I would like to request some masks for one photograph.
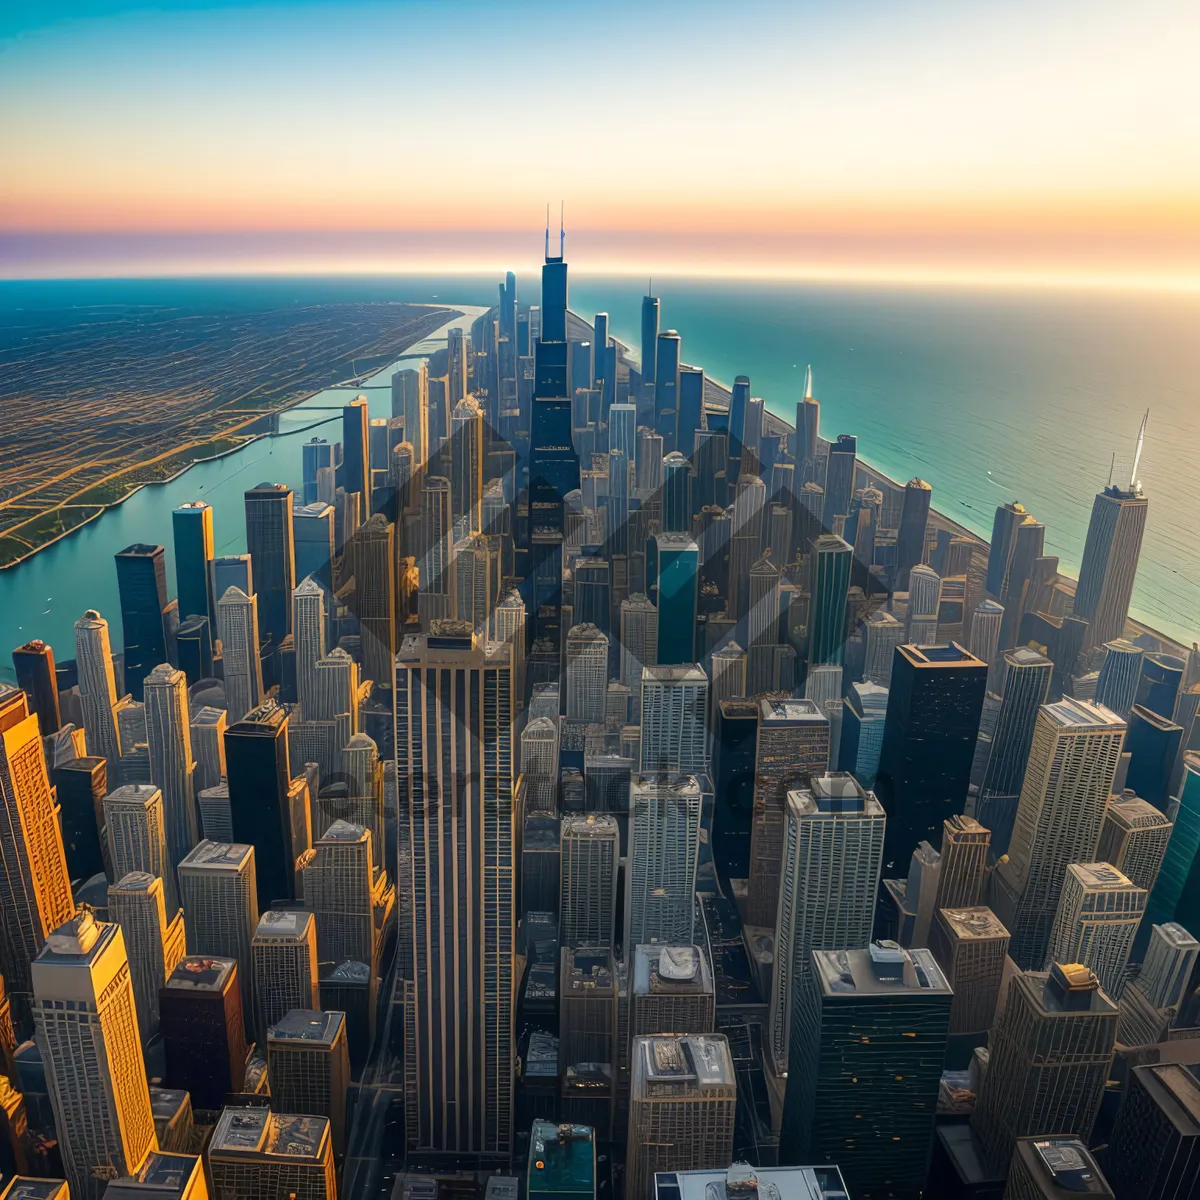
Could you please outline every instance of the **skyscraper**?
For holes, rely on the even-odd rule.
[[[268,1108],[227,1107],[223,1110],[204,1153],[215,1197],[258,1197],[295,1196],[297,1200],[337,1200],[337,1184],[329,1119],[325,1117],[277,1114]]]
[[[809,666],[842,663],[847,631],[847,600],[853,554],[852,548],[840,537],[834,534],[823,534],[814,544],[813,550],[815,565],[809,636]]]
[[[828,718],[813,700],[766,697],[760,699],[754,775],[754,792],[746,923],[767,928],[774,927],[778,909],[781,865],[785,838],[785,818],[788,791],[808,785],[808,779],[825,774],[829,766],[830,730]]]
[[[137,1011],[139,1034],[144,1045],[159,1033],[159,992],[185,952],[185,930],[183,914],[177,907],[169,914],[164,903],[163,880],[143,871],[132,871],[122,876],[108,888],[108,909],[110,917],[122,927],[127,949]]]
[[[869,615],[864,624],[866,640],[864,673],[863,680],[885,688],[889,687],[895,659],[895,649],[905,641],[905,626],[890,613],[883,609],[879,609]]]
[[[687,533],[692,527],[692,482],[693,472],[691,464],[685,456],[677,451],[673,451],[665,456],[663,462],[663,491],[662,496],[663,528],[666,533]]]
[[[701,821],[701,791],[695,776],[645,772],[631,778],[628,864],[626,870],[625,926],[623,946],[630,947],[644,943],[661,942],[691,944],[693,938],[694,896]]]
[[[1104,1200],[1111,1200],[1114,1194],[1091,1153],[1078,1138],[1033,1136],[1017,1140],[1005,1192],[1006,1200],[1039,1200],[1074,1195],[1084,1192]]]
[[[568,720],[588,723],[604,721],[608,659],[608,639],[595,625],[585,624],[571,627],[566,640],[566,713]]]
[[[1131,883],[1121,872],[1104,862],[1068,864],[1047,954],[1047,970],[1055,962],[1082,964],[1095,974],[1102,988],[1113,997],[1119,997],[1125,981],[1125,972],[1136,933],[1145,909],[1146,891]]]
[[[118,700],[107,621],[96,610],[88,609],[75,624],[76,657],[81,704],[89,751],[106,759],[108,779],[116,782],[120,776],[120,752],[115,713]]]
[[[294,896],[294,866],[297,850],[293,843],[293,822],[288,799],[291,779],[288,745],[288,715],[282,707],[268,700],[227,729],[225,740],[232,825],[235,839],[253,846],[258,908],[265,911],[274,901]],[[243,968],[244,976],[250,971],[247,963]]]
[[[875,796],[863,788],[850,774],[840,773],[814,775],[805,787],[788,792],[775,945],[775,964],[770,1001],[769,1046],[778,1073],[786,1073],[793,1008],[800,989],[807,987],[812,951],[863,946],[870,940],[884,839],[885,815]]]
[[[321,501],[317,501],[293,510],[293,529],[296,581],[303,581],[311,577],[319,584],[328,598],[333,596],[332,564],[335,552],[335,510],[331,504]]]
[[[452,562],[453,530],[450,481],[444,477],[430,476],[425,479],[421,494],[422,555],[419,561],[419,609],[422,625],[427,629],[431,620],[449,618],[452,606]]]
[[[436,623],[428,635],[405,638],[397,658],[397,799],[402,819],[398,891],[411,897],[411,918],[400,912],[399,949],[405,996],[406,1064],[410,1064],[406,1116],[408,1145],[467,1154],[507,1154],[512,1142],[514,877],[513,872],[513,717],[511,649],[504,643],[485,643],[459,623]],[[477,1054],[473,1082],[449,1070],[457,1055]],[[472,863],[470,871],[451,870],[458,861]],[[446,752],[428,756],[425,747],[442,746]]]
[[[658,772],[687,775],[698,775],[707,772],[707,740],[708,679],[698,664],[669,666],[642,666],[641,738],[640,768],[643,773]]]
[[[831,765],[853,774],[863,786],[869,789],[874,786],[885,730],[888,690],[869,682],[856,682],[851,684],[844,699],[840,741],[836,754],[831,752]]]
[[[47,936],[74,913],[68,868],[36,716],[30,713],[25,692],[0,684],[0,912],[0,969],[10,994],[25,1002],[32,989],[30,963],[44,946]]]
[[[1044,963],[1068,864],[1092,861],[1123,743],[1125,723],[1108,710],[1091,703],[1066,699],[1040,708],[1009,850],[991,877],[994,911],[1012,934],[1011,956],[1026,971]]]
[[[559,936],[562,947],[591,946],[611,946],[615,940],[617,886],[620,851],[619,828],[615,817],[603,812],[589,812],[585,814],[564,814],[561,825],[560,866],[561,892],[560,901]]]
[[[849,514],[857,461],[857,441],[853,435],[840,434],[829,449],[822,518],[823,527],[826,532],[833,530],[835,516]]]
[[[568,302],[567,271],[561,233],[558,256],[551,255],[547,228],[546,257],[542,272],[541,330],[534,349],[535,367],[533,408],[531,421],[529,490],[531,530],[543,527],[562,532],[563,528],[563,498],[580,486],[579,462],[571,438],[571,403],[568,378],[567,306]]]
[[[963,812],[987,679],[987,666],[956,643],[940,646],[901,646],[896,650],[876,786],[877,795],[889,817],[884,857],[884,875],[891,877],[921,839],[938,840],[944,818]]]
[[[635,711],[641,712],[642,667],[658,665],[657,639],[658,635],[658,612],[643,593],[634,593],[620,603],[620,640],[621,668],[620,681],[630,687]]]
[[[379,513],[368,518],[354,534],[353,556],[355,577],[354,607],[358,618],[362,649],[362,673],[365,678],[390,688],[395,647],[395,552],[394,527]]]
[[[186,679],[183,672],[164,663],[157,666],[146,677],[144,690],[152,782],[161,790],[168,846],[172,865],[178,865],[198,839],[193,783],[195,765],[192,757]]]
[[[144,873],[163,879],[164,889],[163,899],[168,911],[168,919],[173,918],[178,907],[175,866],[168,849],[162,792],[152,784],[128,784],[115,789],[103,799],[103,814],[113,879],[120,881],[129,873]]]
[[[189,501],[172,510],[172,524],[177,596],[181,619],[194,615],[215,619],[214,600],[211,594],[210,564],[214,557],[213,511],[211,505],[202,501]]]
[[[344,1013],[294,1009],[272,1024],[266,1034],[268,1064],[272,1103],[281,1111],[326,1116],[329,1120],[335,1154],[344,1154],[346,1147],[346,1098],[351,1079]]]
[[[254,846],[244,844],[223,844],[203,840],[186,857],[178,869],[180,893],[184,909],[187,944],[189,953],[230,958],[237,960],[241,982],[243,1011],[249,1012],[253,974],[251,941],[259,919],[259,909],[256,893]]]
[[[628,983],[629,1029],[632,1038],[660,1034],[705,1034],[715,1030],[716,1004],[712,975],[705,953],[696,945],[658,942],[634,946]]]
[[[127,547],[115,556],[121,607],[126,690],[138,701],[143,700],[143,681],[155,665],[168,659],[163,616],[167,603],[167,594],[163,547],[137,543]]]
[[[780,1157],[787,1162],[837,1161],[852,1195],[918,1197],[924,1187],[953,994],[929,950],[906,951],[888,941],[860,949],[814,951],[807,985],[797,997],[792,1029],[789,1077],[781,1128]]]
[[[1005,1008],[989,1039],[990,1061],[971,1122],[989,1168],[1002,1173],[1009,1162],[1016,1138],[1066,1134],[1088,1139],[1104,1093],[1117,1029],[1117,1007],[1101,989],[1096,977],[1084,966],[1054,964],[1049,972],[1028,972],[1014,977],[1009,985]]]
[[[50,932],[32,967],[36,1039],[45,1071],[64,1168],[73,1193],[84,1200],[100,1200],[106,1180],[132,1172],[157,1142],[138,1030],[135,999],[122,929],[118,924],[99,924],[87,909]]]
[[[196,1108],[210,1111],[221,1107],[227,1094],[243,1091],[247,1057],[244,1013],[238,963],[235,958],[190,954],[180,960],[160,991],[160,1016],[168,1087],[189,1091]]]
[[[930,949],[945,973],[954,993],[950,1022],[950,1034],[977,1034],[991,1028],[1003,980],[1009,942],[1008,932],[987,906],[942,907],[936,911],[930,932]]]
[[[1096,853],[1097,861],[1109,864],[1121,872],[1137,887],[1149,890],[1153,888],[1171,837],[1173,826],[1160,810],[1137,796],[1132,790],[1127,788],[1121,794],[1112,796],[1106,809]]]
[[[1018,647],[1004,651],[998,667],[1002,701],[975,811],[981,823],[992,831],[992,843],[998,856],[1008,849],[1038,713],[1048,697],[1054,665],[1047,657],[1030,647]]]
[[[906,591],[909,587],[909,574],[913,567],[922,564],[925,556],[925,541],[932,494],[931,486],[919,478],[913,478],[905,485],[896,545],[897,560],[895,590]]]
[[[296,583],[293,532],[293,492],[284,484],[261,483],[246,492],[244,498],[247,548],[252,560],[259,631],[263,639],[269,637],[277,648],[291,630],[291,595]]]
[[[54,655],[50,646],[39,639],[34,639],[13,650],[13,661],[17,683],[26,693],[31,711],[38,717],[40,732],[45,737],[57,732],[61,723]]]
[[[665,665],[691,663],[695,661],[694,645],[699,591],[699,548],[687,533],[663,533],[655,539],[657,562],[657,663]]]
[[[1194,1050],[1182,1061],[1133,1065],[1104,1159],[1105,1172],[1116,1196],[1136,1200],[1195,1200],[1200,1193],[1200,1056]]]
[[[472,396],[458,402],[451,413],[451,439],[453,468],[451,476],[452,486],[452,512],[456,527],[460,522],[467,532],[479,533],[481,529],[481,504],[484,480],[484,453],[483,420],[479,405]]]
[[[298,909],[281,910],[273,909],[262,914],[251,941],[253,968],[253,989],[256,1008],[255,1028],[263,1034],[294,1009],[311,1009],[319,1005],[316,919],[312,913]]]
[[[217,626],[223,649],[224,681],[228,720],[235,722],[260,703],[263,691],[261,663],[259,652],[258,599],[231,585],[217,601]]]
[[[654,1200],[654,1179],[657,1172],[726,1167],[732,1158],[737,1091],[736,1076],[726,1036],[712,1034],[701,1036],[659,1035],[635,1039],[631,1055],[631,1081],[626,1170],[626,1195],[629,1200]]]
[[[1135,704],[1129,715],[1125,749],[1131,755],[1126,780],[1127,785],[1143,798],[1163,812],[1168,809],[1170,784],[1183,735],[1183,729],[1171,720],[1139,704]]]
[[[1128,488],[1111,484],[1095,496],[1075,597],[1074,614],[1089,622],[1084,649],[1123,637],[1146,522],[1147,502],[1137,478],[1131,478]],[[1139,436],[1138,455],[1140,459],[1141,440]],[[1134,475],[1138,464],[1135,458]]]
[[[105,871],[105,855],[101,840],[101,817],[103,800],[107,787],[105,759],[99,757],[85,756],[63,762],[53,770],[52,776],[68,869],[72,879],[85,880]]]
[[[302,445],[303,505],[309,505],[319,500],[319,471],[324,470],[332,471],[335,467],[334,448],[325,438],[314,437]]]
[[[361,496],[360,514],[364,520],[373,512],[372,504],[371,473],[369,447],[369,410],[366,396],[359,396],[342,408],[342,474],[340,482],[347,493],[358,492]]]
[[[657,377],[656,371],[657,343],[659,332],[659,298],[648,294],[642,298],[641,315],[641,375],[643,384],[653,384]]]
[[[1119,637],[1104,645],[1105,653],[1097,681],[1096,701],[1127,720],[1135,700],[1145,655],[1145,649]]]

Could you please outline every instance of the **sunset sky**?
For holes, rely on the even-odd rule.
[[[1191,0],[793,0],[789,3],[628,2],[363,3],[9,0],[0,10],[0,274],[145,273],[194,269],[332,270],[507,267],[534,260],[546,201],[564,201],[573,262],[587,268],[895,278],[1059,278],[1200,288],[1200,5]]]

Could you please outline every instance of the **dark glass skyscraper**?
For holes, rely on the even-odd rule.
[[[656,378],[657,341],[659,330],[659,298],[648,294],[642,298],[641,321],[641,364],[643,384],[653,384]]]
[[[365,397],[358,397],[343,408],[342,433],[342,485],[347,493],[359,492],[362,497],[359,510],[361,519],[365,520],[371,513],[371,478],[369,444],[369,410]]]
[[[686,534],[663,533],[656,538],[657,572],[656,593],[658,638],[657,659],[658,665],[677,665],[695,663],[694,644],[698,601],[699,553],[697,544]]]
[[[25,692],[28,698],[30,712],[37,715],[41,735],[45,736],[58,731],[61,722],[54,655],[51,647],[42,640],[33,640],[19,647],[12,652],[17,683]]]
[[[563,500],[567,494],[579,488],[579,462],[572,441],[572,417],[568,375],[567,306],[568,286],[561,234],[559,256],[551,256],[547,230],[546,259],[542,273],[541,331],[535,347],[535,371],[530,453],[530,530],[549,529],[562,533],[564,526]]]
[[[676,450],[690,459],[694,459],[696,434],[703,424],[704,373],[699,368],[681,367],[679,379],[678,409],[676,427]]]
[[[658,334],[657,345],[654,387],[655,430],[664,438],[664,443],[668,450],[673,449],[677,414],[680,365],[681,339],[677,331],[671,329]]]
[[[253,580],[257,593],[257,609],[260,635],[264,640],[269,636],[277,648],[291,629],[291,593],[295,586],[292,489],[283,484],[262,483],[245,493],[245,507],[247,548],[252,560]]]
[[[908,591],[910,570],[924,561],[925,540],[931,501],[932,490],[929,484],[918,478],[913,478],[905,486],[896,546],[897,563],[895,589],[899,591]]]
[[[1131,756],[1125,785],[1164,813],[1168,808],[1170,779],[1178,755],[1183,732],[1182,728],[1169,719],[1139,704],[1135,704],[1129,718],[1125,749]]]
[[[207,617],[211,624],[215,620],[214,599],[211,594],[210,564],[214,556],[213,511],[210,505],[202,501],[192,501],[184,504],[172,511],[172,525],[177,597],[181,622],[192,615]]]
[[[749,400],[750,380],[748,376],[740,375],[735,378],[731,394],[728,422],[728,462],[726,468],[726,481],[731,493],[740,479],[747,404]]]
[[[130,546],[115,555],[122,619],[125,672],[125,689],[138,701],[143,700],[143,680],[154,668],[167,660],[163,614],[167,601],[163,547],[138,543]]]
[[[907,865],[913,851],[922,839],[939,844],[944,820],[964,810],[987,678],[988,666],[955,643],[943,646],[902,646],[896,647],[880,761],[875,790],[888,815],[883,867],[885,877],[890,877]]]
[[[832,530],[834,516],[849,514],[855,479],[857,442],[853,435],[841,434],[829,449],[822,520],[825,530]]]
[[[1113,484],[1095,496],[1074,603],[1074,614],[1090,622],[1085,649],[1123,636],[1146,522],[1147,500],[1134,480],[1127,490]]]
[[[809,628],[809,667],[841,663],[847,634],[847,601],[853,554],[851,547],[839,535],[825,534],[818,538],[814,545],[815,569]]]
[[[290,771],[288,747],[288,718],[285,709],[268,700],[225,731],[225,747],[231,824],[234,841],[254,846],[259,910],[267,911],[275,900],[292,898],[294,891],[294,862],[291,814],[289,810]]]

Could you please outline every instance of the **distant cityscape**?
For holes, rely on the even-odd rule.
[[[661,328],[659,297],[643,296],[636,349],[570,309],[564,235],[547,227],[539,303],[523,301],[509,272],[492,307],[390,376],[391,418],[371,418],[365,394],[341,408],[339,439],[303,443],[301,491],[268,479],[244,493],[245,554],[216,555],[209,502],[163,511],[164,544],[134,543],[115,555],[120,613],[89,608],[89,579],[76,579],[73,647],[32,640],[12,651],[17,687],[0,683],[0,1198],[69,1200],[1016,1200],[1084,1194],[1121,1200],[1200,1200],[1200,653],[1129,616],[1149,501],[1138,478],[1147,420],[1129,434],[1133,465],[1096,491],[1077,581],[1046,550],[1046,527],[1015,498],[998,506],[989,542],[939,512],[928,482],[891,480],[861,460],[856,436],[821,428],[820,373],[807,372],[791,425],[768,411],[744,374],[726,388],[686,361],[682,332]],[[395,308],[360,331],[377,361],[392,329],[427,335],[450,311]],[[63,531],[50,475],[30,546]],[[186,444],[208,444],[191,411]],[[323,372],[305,359],[283,382]],[[226,413],[212,439],[243,428]]]

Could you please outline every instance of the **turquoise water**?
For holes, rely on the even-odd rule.
[[[726,383],[744,372],[772,411],[792,419],[807,363],[812,363],[824,434],[856,433],[861,456],[897,480],[919,474],[934,486],[934,506],[986,536],[996,504],[1019,498],[1047,527],[1047,553],[1060,555],[1065,572],[1077,571],[1093,495],[1106,481],[1113,452],[1127,477],[1141,413],[1152,410],[1140,474],[1151,506],[1134,601],[1135,616],[1188,643],[1200,635],[1200,298],[1166,295],[896,288],[690,279],[656,281],[664,325],[682,333],[684,358]],[[98,607],[120,631],[113,554],[135,540],[165,544],[170,564],[170,509],[188,499],[213,503],[218,554],[244,550],[242,492],[263,479],[300,485],[300,444],[320,431],[295,431],[324,416],[300,406],[281,417],[282,436],[261,440],[223,459],[199,465],[169,484],[150,487],[17,568],[0,572],[0,647],[12,646],[37,635],[52,641],[62,659],[73,656],[73,622],[85,607]],[[394,277],[0,283],[0,347],[29,309],[54,309],[73,320],[70,306],[110,303],[170,304],[184,309],[247,308],[350,298],[487,305],[495,299],[495,276]],[[571,281],[571,307],[585,317],[608,310],[612,334],[638,347],[641,285],[636,281],[575,274]],[[0,445],[6,455],[20,445],[11,413],[5,415]],[[370,390],[373,415],[389,415],[387,392]],[[535,276],[519,282],[523,302],[537,301]],[[341,392],[315,397],[308,408],[343,402]]]

